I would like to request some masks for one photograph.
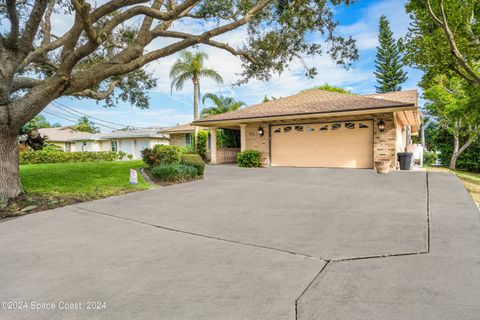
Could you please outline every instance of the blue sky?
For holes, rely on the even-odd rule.
[[[357,41],[361,56],[351,69],[347,70],[333,64],[328,56],[317,56],[306,60],[308,64],[316,66],[319,73],[315,79],[307,79],[304,75],[304,71],[299,63],[293,63],[287,71],[267,82],[254,80],[238,88],[230,85],[236,81],[241,68],[239,60],[228,53],[212,47],[200,47],[200,50],[208,52],[210,58],[206,63],[208,67],[216,69],[224,78],[225,83],[220,86],[207,79],[202,82],[202,93],[210,92],[231,96],[250,105],[260,102],[265,95],[279,97],[291,95],[311,86],[327,83],[349,89],[356,93],[371,93],[375,91],[374,62],[376,50],[379,17],[383,14],[388,18],[395,36],[400,37],[406,34],[410,20],[404,9],[405,1],[401,0],[358,0],[351,6],[335,7],[335,16],[339,23],[338,32],[344,35],[352,35]],[[121,103],[116,108],[105,108],[91,100],[63,99],[58,100],[61,104],[97,118],[112,122],[136,127],[159,126],[172,126],[193,121],[193,87],[188,83],[182,91],[170,93],[170,80],[167,72],[177,56],[171,56],[150,64],[148,68],[158,79],[158,86],[150,92],[150,108],[146,110],[132,108],[129,104]],[[407,67],[408,81],[402,86],[406,89],[415,88],[421,76],[421,72]],[[216,39],[227,41],[232,45],[240,44],[245,32],[243,28]],[[51,104],[45,111],[63,115],[66,118],[72,119],[73,115],[59,109]],[[51,122],[58,122],[64,125],[71,125],[70,121],[53,116],[44,112],[43,115]],[[55,19],[60,30],[70,23],[65,19]],[[186,24],[174,26],[178,29],[195,28],[196,26]],[[150,49],[166,44],[160,40],[151,45]],[[111,128],[101,127],[102,131],[111,131]],[[120,126],[103,123],[113,128]]]

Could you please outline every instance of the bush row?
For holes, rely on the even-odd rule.
[[[152,168],[151,171],[152,175],[166,182],[181,182],[191,180],[195,178],[199,175],[197,169],[192,166],[175,163],[163,163]]]
[[[19,158],[20,164],[32,164],[55,163],[85,162],[100,161],[113,161],[118,160],[118,155],[114,152],[110,151],[102,152],[71,152],[40,150],[42,151],[27,151],[19,153]]]

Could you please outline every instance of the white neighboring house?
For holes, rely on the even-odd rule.
[[[81,137],[73,139],[76,151],[112,151],[117,152],[122,151],[129,155],[129,154],[133,155],[133,159],[141,158],[141,151],[146,148],[151,148],[158,144],[165,145],[169,145],[169,136],[161,132],[166,128],[151,127],[151,128],[121,131],[115,131],[108,133],[104,133],[92,134],[91,136]]]
[[[90,139],[94,134],[86,132],[82,132],[77,130],[70,126],[63,126],[65,127],[46,128],[42,128],[38,130],[41,135],[47,137],[47,142],[55,145],[61,147],[63,151],[69,152],[82,151],[81,149],[77,149],[75,139]]]

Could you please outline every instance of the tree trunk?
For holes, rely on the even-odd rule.
[[[198,80],[193,79],[194,89],[194,120],[196,120],[199,118],[198,105],[199,85],[199,84]],[[195,150],[199,149],[198,148],[198,133],[199,131],[197,126],[194,127],[194,132]]]
[[[464,145],[460,147],[460,141],[459,136],[458,134],[454,136],[454,144],[453,153],[450,162],[449,168],[452,170],[456,170],[456,163],[458,159],[462,152],[466,150],[476,139],[475,135],[469,137],[467,141]]]
[[[198,105],[199,86],[199,85],[198,81],[195,81],[194,79],[194,120],[196,120],[199,118]]]
[[[5,198],[9,199],[18,196],[22,191],[19,175],[18,141],[18,135],[13,135],[0,131],[0,198]]]

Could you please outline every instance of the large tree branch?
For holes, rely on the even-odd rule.
[[[116,86],[122,82],[119,80],[115,80],[109,84],[109,87],[104,91],[97,91],[90,89],[86,89],[79,92],[72,93],[71,96],[82,97],[86,97],[91,98],[97,100],[103,100],[105,99],[113,93]]]
[[[142,6],[136,6],[129,9],[117,15],[110,20],[105,26],[100,33],[103,34],[107,34],[113,30],[117,26],[123,22],[128,20],[136,16],[143,15],[152,18],[160,20],[165,21],[176,19],[181,16],[184,11],[192,8],[196,4],[201,0],[185,0],[183,3],[177,6],[173,9],[168,11],[163,11],[159,10],[154,7]]]
[[[257,63],[254,57],[253,57],[247,52],[238,50],[225,43],[209,39],[202,39],[199,35],[197,36],[186,33],[175,31],[162,31],[157,33],[157,35],[168,37],[184,39],[191,37],[200,37],[200,41],[204,44],[222,49],[227,51],[236,56],[241,56],[243,57],[252,63]]]
[[[91,8],[90,4],[82,0],[71,0],[72,4],[76,12],[79,16],[82,22],[84,30],[89,40],[94,43],[99,44],[102,42],[98,39],[97,40],[97,35],[90,17],[90,12]]]
[[[33,50],[33,41],[37,32],[48,4],[48,0],[36,0],[30,13],[29,18],[26,23],[20,42],[21,43],[19,47],[21,48],[24,54],[25,54]],[[21,62],[26,56],[23,55],[19,57]]]
[[[11,26],[9,36],[8,34],[7,41],[7,45],[11,47],[15,47],[19,34],[19,19],[18,14],[16,8],[16,0],[7,0],[6,3],[6,7]]]
[[[13,91],[18,91],[16,90],[32,88],[42,83],[42,80],[30,78],[28,77],[18,77],[14,78],[12,87]]]
[[[43,38],[41,42],[41,46],[45,46],[51,42],[51,16],[53,12],[56,1],[57,0],[50,0],[47,7],[43,21],[40,25],[41,30],[43,34]]]
[[[173,44],[164,47],[138,56],[138,48],[130,48],[129,55],[123,52],[111,60],[103,63],[99,65],[93,66],[81,74],[79,74],[72,78],[71,87],[66,90],[64,94],[71,94],[82,90],[91,87],[93,83],[97,83],[112,76],[117,76],[126,74],[142,67],[148,63],[158,59],[180,51],[196,44],[209,42],[211,38],[233,30],[251,21],[255,15],[266,7],[272,0],[261,0],[258,4],[253,7],[240,19],[205,32],[199,35],[193,35]],[[213,42],[213,43],[225,48],[222,49],[226,49],[224,44]],[[154,37],[159,35],[152,31]],[[123,59],[118,59],[119,55]]]

